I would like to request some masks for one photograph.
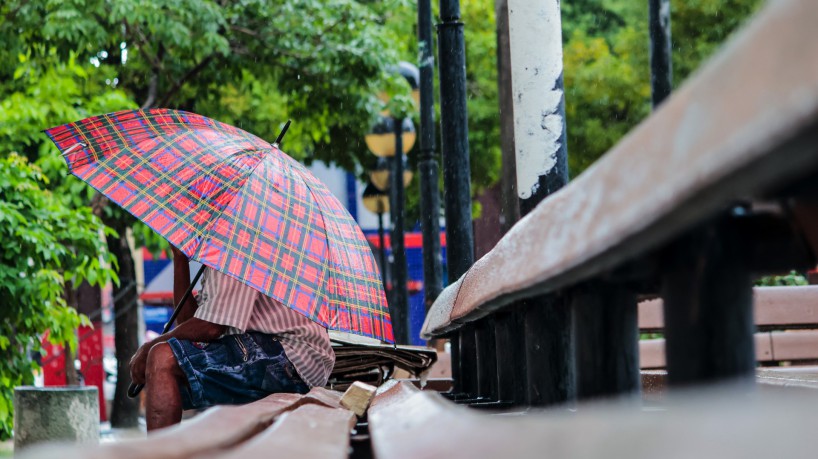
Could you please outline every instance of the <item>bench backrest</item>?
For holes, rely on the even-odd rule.
[[[806,329],[818,329],[818,286],[758,287],[754,289],[754,317],[756,326],[760,331]],[[638,317],[640,331],[644,333],[655,333],[664,331],[663,304],[662,299],[652,299],[638,303]]]
[[[756,360],[763,363],[782,362],[811,362],[818,361],[818,286],[792,286],[788,287],[759,287],[754,289],[754,314],[756,326],[759,331],[755,335],[755,344]],[[660,333],[664,332],[663,304],[661,299],[653,299],[639,303],[639,330],[644,333]],[[640,368],[645,369],[661,369],[666,367],[665,342],[663,338],[640,340]]]

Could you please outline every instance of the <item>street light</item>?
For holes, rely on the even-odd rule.
[[[391,183],[391,165],[389,159],[381,157],[377,161],[375,168],[369,171],[369,176],[372,183],[376,188],[382,191],[388,191]],[[403,155],[403,181],[404,187],[408,186],[413,177],[413,172],[408,166],[408,160],[407,156]]]
[[[419,107],[420,103],[420,72],[418,68],[412,64],[407,62],[399,62],[396,70],[409,84],[412,90],[411,95],[415,103],[415,107]]]
[[[390,202],[392,225],[391,243],[393,256],[392,282],[393,290],[390,304],[392,312],[393,327],[397,344],[409,344],[407,269],[404,239],[404,180],[393,180],[390,187]],[[388,112],[384,112],[379,121],[365,137],[365,142],[372,153],[381,158],[389,158],[391,177],[405,177],[403,155],[410,151],[416,139],[414,125],[410,118],[397,118]],[[419,70],[411,64],[402,62],[391,70],[402,75],[411,86],[414,100],[419,100]]]
[[[369,183],[364,190],[362,198],[363,204],[369,211],[377,214],[378,219],[379,254],[380,270],[385,290],[386,288],[386,273],[387,267],[385,257],[386,250],[384,233],[383,214],[390,211],[389,200],[389,196],[383,190],[379,189],[373,183]]]

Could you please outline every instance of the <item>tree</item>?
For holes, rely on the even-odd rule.
[[[84,320],[65,301],[65,283],[78,284],[84,280],[96,285],[102,285],[117,278],[110,267],[113,262],[105,247],[101,234],[111,234],[89,209],[71,209],[52,193],[43,189],[49,183],[43,173],[20,156],[12,152],[0,160],[0,296],[2,303],[0,310],[0,440],[8,439],[11,435],[13,410],[11,403],[14,386],[33,384],[33,371],[38,367],[28,354],[40,351],[40,339],[47,330],[48,339],[55,344],[64,344],[73,350],[76,346],[76,328]]]
[[[320,159],[352,169],[366,153],[362,138],[380,108],[375,89],[386,79],[384,69],[397,60],[382,25],[391,12],[405,10],[406,0],[357,1],[353,0],[296,0],[286,1],[246,0],[239,2],[199,0],[127,0],[115,2],[100,0],[11,0],[0,5],[0,96],[8,102],[7,124],[0,122],[0,143],[4,142],[40,164],[53,180],[51,187],[71,190],[63,194],[84,199],[74,205],[87,205],[90,191],[73,179],[65,179],[65,168],[55,148],[38,131],[44,128],[102,112],[136,106],[147,108],[161,106],[194,111],[238,126],[272,140],[287,117],[296,122],[284,142],[288,154],[306,161]],[[128,215],[109,207],[102,212],[106,223],[118,230],[117,240],[109,241],[109,247],[119,257],[122,280],[115,309],[119,318],[133,303],[133,268],[125,234],[135,223]],[[133,351],[137,331],[124,320],[117,322],[117,353],[120,382],[129,381],[126,363]],[[117,391],[111,423],[120,426],[136,424],[136,404],[128,403],[122,390]],[[40,77],[57,68],[76,73],[59,81],[71,95],[54,91]],[[135,233],[149,238],[150,233],[137,226]]]

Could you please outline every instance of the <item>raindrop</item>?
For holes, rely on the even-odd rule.
[[[111,80],[110,79],[106,79],[106,84],[109,85],[111,84]]]
[[[120,49],[125,50],[127,46],[125,42],[121,42],[120,45]]]
[[[300,80],[301,77],[299,73],[297,76],[298,81],[299,80]]]
[[[100,51],[98,54],[99,57],[104,60],[105,59],[109,56],[108,55],[107,51],[103,50],[104,51]]]
[[[19,275],[20,278],[24,278],[26,277],[26,273],[24,272],[20,272]]]
[[[121,63],[124,65],[126,63],[128,55],[128,50],[126,49],[124,49],[121,54]]]
[[[33,267],[34,265],[34,261],[30,256],[27,260],[27,264],[29,267]]]

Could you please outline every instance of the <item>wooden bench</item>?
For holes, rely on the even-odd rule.
[[[763,287],[754,289],[754,316],[757,331],[754,336],[756,360],[764,365],[784,364],[813,364],[818,362],[818,286],[795,286],[791,287]],[[638,308],[639,328],[642,333],[664,333],[663,304],[661,298],[640,302]],[[664,349],[666,344],[664,338],[643,340],[639,341],[640,365],[641,369],[664,369],[666,365]]]
[[[569,185],[547,198],[507,233],[494,248],[443,292],[429,312],[421,335],[426,338],[450,337],[457,343],[453,371],[461,398],[535,405],[558,403],[573,399],[636,392],[640,387],[638,348],[637,296],[658,295],[664,300],[667,366],[671,386],[734,378],[751,380],[756,364],[751,282],[759,275],[814,268],[818,242],[818,47],[803,45],[818,40],[818,4],[807,0],[769,1],[759,14],[650,117]]]
[[[46,445],[19,452],[15,455],[22,458],[101,459],[106,458],[139,459],[223,458],[254,457],[273,454],[277,457],[319,458],[346,458],[350,445],[350,432],[355,425],[356,415],[340,406],[341,393],[315,387],[307,395],[287,394],[275,394],[253,403],[240,406],[217,406],[181,424],[154,432],[142,439],[86,446]]]

